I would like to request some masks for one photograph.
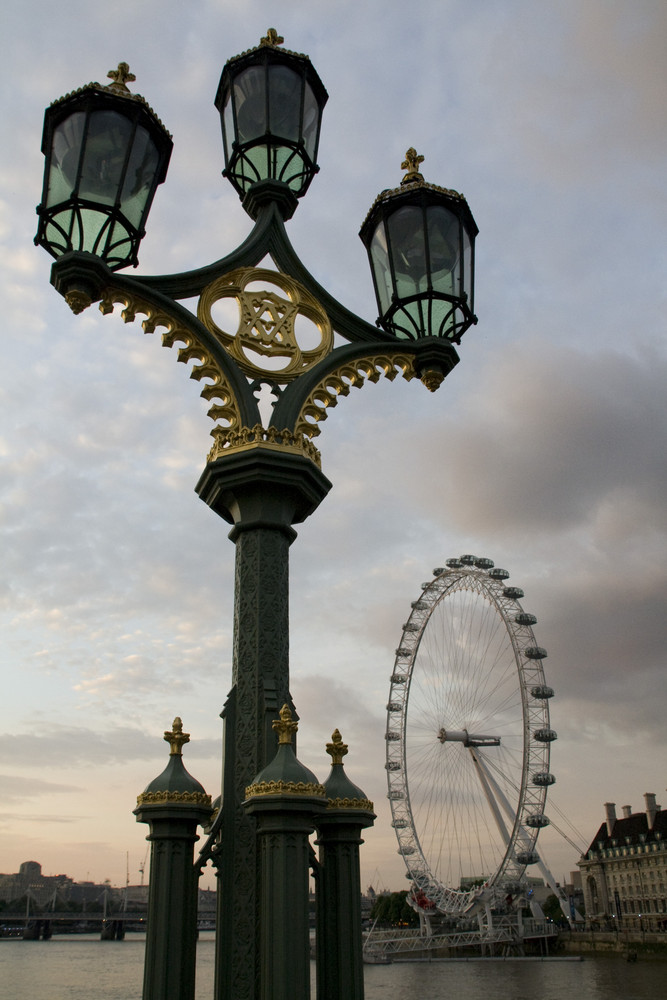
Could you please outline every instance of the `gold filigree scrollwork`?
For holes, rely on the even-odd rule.
[[[373,811],[374,805],[372,801],[364,798],[349,798],[341,798],[329,799],[328,804],[328,809],[334,810],[341,809]]]
[[[162,345],[170,348],[179,342],[178,361],[184,363],[195,362],[189,377],[199,381],[205,380],[200,393],[211,405],[207,413],[217,425],[211,432],[217,441],[220,435],[238,432],[241,425],[240,413],[237,401],[224,372],[209,352],[189,329],[177,319],[138,297],[127,293],[109,289],[104,292],[99,308],[104,315],[111,314],[118,303],[123,306],[121,316],[126,323],[133,322],[138,314],[146,316],[141,325],[147,335],[162,327]]]
[[[268,795],[314,796],[320,798],[326,798],[326,792],[324,786],[318,783],[290,782],[279,780],[274,780],[266,782],[260,782],[246,787],[245,792],[246,798]]]
[[[214,334],[247,376],[255,379],[264,377],[278,384],[286,384],[312,367],[333,349],[333,334],[328,317],[319,302],[298,282],[288,275],[267,269],[239,268],[215,280],[202,291],[198,306],[198,318],[209,331]],[[217,302],[230,297],[235,298],[239,309],[238,327],[233,333],[222,329],[213,318],[212,310]],[[318,342],[312,347],[304,347],[302,335],[295,328],[298,316],[310,321],[309,332],[317,331]],[[257,285],[269,285],[282,291],[284,295]]]
[[[293,451],[304,455],[313,461],[317,467],[321,469],[321,455],[308,436],[286,430],[280,430],[273,426],[265,428],[258,424],[252,428],[242,427],[237,431],[220,428],[216,428],[212,431],[215,441],[207,460],[211,462],[229,452],[243,450],[253,447],[261,446],[284,451]]]
[[[202,792],[178,791],[159,791],[145,792],[137,796],[137,806],[150,805],[182,804],[187,805],[199,805],[211,808],[212,804],[211,797],[209,794]]]
[[[301,409],[295,428],[296,433],[312,439],[321,433],[319,424],[327,418],[329,409],[337,405],[339,397],[348,395],[351,387],[361,388],[365,381],[377,382],[383,377],[393,381],[399,374],[408,381],[416,376],[412,356],[398,350],[394,353],[389,350],[381,354],[346,362],[333,372],[323,378],[310,394]]]

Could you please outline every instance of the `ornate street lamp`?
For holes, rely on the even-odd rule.
[[[426,183],[418,168],[425,158],[410,148],[401,167],[407,172],[398,189],[384,191],[378,196],[359,233],[369,255],[382,327],[399,338],[416,339],[426,336],[448,339],[458,344],[462,335],[476,320],[474,313],[474,242],[478,230],[465,198],[457,192]]]
[[[135,80],[126,63],[120,63],[117,70],[108,72],[113,83],[107,86],[91,83],[51,104],[45,114],[42,150],[46,158],[42,203],[38,206],[39,226],[35,241],[56,258],[71,251],[86,251],[100,257],[112,271],[138,262],[137,253],[156,188],[165,178],[173,143],[169,134],[143,98],[131,94],[126,84]]]
[[[163,178],[172,142],[142,100],[117,92],[128,76],[105,89],[93,84],[47,110],[44,147],[47,168],[37,241],[56,257],[50,279],[76,313],[97,300],[104,315],[120,304],[125,322],[141,315],[145,333],[161,329],[164,346],[178,345],[178,359],[192,364],[213,421],[213,444],[196,490],[210,508],[233,527],[229,535],[236,547],[232,685],[224,710],[224,795],[197,864],[212,861],[219,875],[215,1000],[252,1000],[289,995],[289,981],[276,983],[261,956],[268,924],[261,902],[256,820],[243,806],[246,789],[276,755],[276,737],[271,724],[284,704],[293,710],[289,687],[289,548],[296,535],[294,527],[314,512],[330,488],[315,443],[329,410],[354,387],[385,377],[417,378],[434,391],[459,360],[453,344],[475,319],[472,309],[475,223],[462,195],[424,183],[417,169],[419,157],[409,150],[404,184],[379,196],[360,232],[370,256],[380,315],[377,325],[365,321],[342,305],[315,280],[292,246],[284,226],[315,175],[321,114],[328,95],[307,58],[278,48],[282,40],[271,28],[260,46],[228,62],[215,99],[222,121],[226,174],[255,224],[242,245],[212,264],[179,274],[136,277],[116,269],[136,260],[136,249],[155,188]],[[263,422],[256,397],[264,387],[273,401],[270,416]],[[236,301],[239,318],[231,320],[229,308],[216,308],[221,299]],[[196,315],[183,303],[197,298]]]
[[[322,112],[329,96],[308,57],[277,48],[285,40],[270,28],[259,46],[229,61],[224,68],[215,101],[221,118],[225,163],[224,173],[243,199],[251,215],[255,216],[261,184],[266,199],[266,181],[270,187],[270,196],[276,201],[283,186],[282,197],[290,217],[296,206],[296,199],[304,195],[318,169],[316,162]]]

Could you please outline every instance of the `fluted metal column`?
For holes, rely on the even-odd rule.
[[[215,990],[216,1000],[255,1000],[260,994],[260,936],[262,920],[268,919],[259,897],[260,862],[255,819],[242,809],[246,788],[274,756],[277,744],[272,724],[282,704],[292,705],[289,690],[289,547],[297,532],[290,526],[303,520],[317,507],[330,488],[330,483],[312,461],[291,451],[258,447],[235,453],[208,464],[196,491],[215,512],[234,525],[229,536],[236,544],[236,565],[232,688],[223,711],[224,724],[223,816],[218,864],[218,891]]]

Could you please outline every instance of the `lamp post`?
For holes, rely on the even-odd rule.
[[[203,382],[202,394],[210,403],[214,442],[196,489],[200,497],[228,524],[236,550],[232,687],[224,708],[223,801],[199,860],[212,860],[219,876],[215,1000],[250,1000],[260,995],[261,978],[270,972],[261,964],[260,870],[254,811],[242,808],[246,788],[276,754],[276,737],[271,725],[282,705],[293,707],[289,691],[288,610],[288,560],[295,527],[316,509],[330,488],[314,443],[330,407],[367,379],[417,377],[433,392],[459,360],[454,345],[475,319],[473,299],[474,242],[478,230],[463,196],[425,182],[418,168],[423,157],[408,149],[401,186],[380,194],[359,234],[368,250],[380,314],[375,326],[348,311],[313,278],[291,245],[285,226],[313,179],[326,91],[308,57],[282,49],[283,39],[271,28],[259,46],[229,61],[223,71],[215,102],[221,116],[226,175],[255,224],[243,244],[213,264],[176,275],[131,277],[117,270],[135,261],[151,200],[166,171],[172,141],[151,109],[126,87],[134,78],[122,63],[107,86],[92,84],[52,105],[46,112],[43,146],[46,166],[37,242],[56,258],[50,280],[76,313],[97,301],[105,315],[119,303],[126,322],[141,314],[145,333],[161,329],[164,346],[179,345],[178,359],[193,363],[191,377]],[[235,298],[239,314],[236,328],[223,329],[213,312],[217,301]],[[256,394],[267,386],[274,401],[269,419],[262,422]],[[310,336],[304,343],[297,320],[310,322]],[[196,316],[180,302],[198,297]],[[257,267],[269,254],[276,269]],[[346,342],[334,347],[334,331]]]

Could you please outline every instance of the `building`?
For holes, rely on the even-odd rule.
[[[43,876],[41,864],[34,861],[26,861],[21,864],[18,873],[10,874],[0,874],[0,901],[10,901],[29,895],[38,905],[44,905],[58,895],[67,899],[74,880],[63,874],[52,876]]]
[[[605,803],[606,817],[585,854],[578,862],[582,877],[587,923],[611,923],[620,928],[644,930],[667,930],[667,810],[656,804],[656,794],[645,793],[645,811],[633,813],[630,805],[622,806],[622,817],[617,817],[615,803]]]

